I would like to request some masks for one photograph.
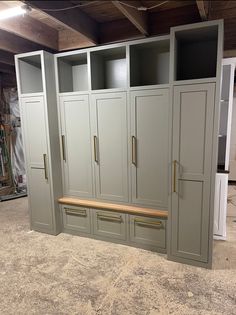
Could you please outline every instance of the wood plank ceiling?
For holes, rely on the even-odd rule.
[[[108,43],[169,33],[171,27],[177,25],[192,23],[201,21],[219,19],[223,18],[225,22],[225,55],[230,56],[236,56],[236,1],[210,1],[196,0],[170,1],[158,0],[152,1],[148,0],[128,1],[124,0],[120,1],[80,1],[76,0],[58,1],[34,1],[0,1],[0,11],[10,7],[20,6],[26,4],[30,5],[31,11],[23,16],[0,21],[0,73],[5,73],[8,77],[14,70],[14,65],[13,58],[14,54],[42,49],[53,52],[75,49]],[[73,9],[64,10],[69,7]]]

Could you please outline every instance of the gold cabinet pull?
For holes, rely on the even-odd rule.
[[[47,163],[47,155],[45,154],[43,154],[44,169],[44,175],[46,180],[48,180],[48,176]]]
[[[63,135],[61,136],[62,146],[62,156],[64,161],[66,161],[65,146],[65,135]]]
[[[177,192],[176,189],[176,176],[177,164],[177,160],[174,160],[173,163],[174,167],[173,174],[173,192],[176,193]]]
[[[132,136],[132,164],[136,166],[137,166],[137,144],[136,137],[134,136]]]
[[[78,209],[64,208],[65,209],[65,213],[68,215],[82,216],[85,217],[87,216],[87,211],[83,209]]]
[[[99,214],[98,212],[97,216],[100,220],[113,221],[118,222],[122,222],[122,218],[121,215],[117,216],[111,215]]]
[[[135,223],[136,223],[140,225],[151,226],[155,226],[153,227],[159,228],[163,227],[163,223],[160,221],[147,221],[137,218],[134,219]]]
[[[98,140],[97,136],[95,136],[93,137],[94,143],[94,159],[97,164],[98,162]]]

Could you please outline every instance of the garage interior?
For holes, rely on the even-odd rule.
[[[169,314],[208,315],[235,314],[236,290],[236,90],[236,1],[73,1],[1,1],[0,6],[0,248],[1,255],[0,314],[110,314],[165,315]],[[41,185],[42,179],[50,188],[50,197]],[[156,166],[152,154],[163,163]],[[10,10],[16,8],[24,11],[18,14]],[[43,150],[45,133],[47,152]],[[33,114],[32,108],[35,103],[38,108]],[[45,125],[40,123],[41,117],[46,121]],[[161,106],[156,111],[155,102]],[[32,177],[37,172],[38,181]],[[48,197],[51,206],[47,209]]]

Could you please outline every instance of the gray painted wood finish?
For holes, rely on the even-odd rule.
[[[88,236],[96,239],[100,239],[133,246],[139,247],[164,253],[166,252],[166,220],[162,218],[153,218],[145,216],[141,216],[131,215],[114,211],[93,209],[76,206],[65,205],[61,207],[64,231],[73,234],[84,236]]]
[[[85,208],[81,207],[67,206],[63,206],[62,209],[63,221],[63,225],[65,230],[72,230],[79,231],[83,233],[90,233],[91,231],[91,226],[90,209]]]
[[[162,248],[165,249],[166,247],[166,221],[161,219],[154,218],[150,218],[142,216],[129,215],[129,220],[130,240],[131,242],[144,244],[148,245],[152,245],[158,248]]]
[[[66,195],[86,197],[93,197],[93,181],[92,158],[91,137],[90,108],[88,95],[75,95],[73,96],[64,96],[60,97],[61,122],[62,136],[64,137],[63,142],[63,150],[64,182],[64,192]]]
[[[32,93],[43,92],[43,84],[42,75],[41,62],[41,58],[39,54],[35,56],[20,58],[18,62],[18,63],[20,78],[20,85],[21,93],[23,94]]]
[[[128,201],[128,175],[127,134],[127,106],[126,95],[125,91],[120,93],[105,93],[92,95],[93,132],[94,140],[94,162],[96,182],[96,197],[99,199],[122,201]]]
[[[22,98],[21,101],[22,123],[24,135],[24,140],[26,149],[27,169],[28,180],[29,198],[31,213],[31,222],[32,228],[42,230],[44,231],[51,230],[53,226],[51,197],[50,194],[50,187],[48,179],[44,177],[46,172],[49,179],[50,175],[48,165],[48,152],[46,139],[46,128],[45,121],[46,123],[44,100],[43,95],[38,97]],[[44,162],[44,156],[46,153],[46,159]],[[46,162],[46,165],[43,163]]]
[[[132,202],[138,204],[153,206],[158,208],[167,209],[168,203],[168,148],[169,126],[168,122],[169,104],[169,89],[156,89],[154,90],[141,90],[131,92],[131,130],[130,145],[132,145],[132,137],[135,136],[135,147],[131,149],[136,151],[131,154],[136,154],[136,162],[132,164],[131,168],[132,186]]]
[[[210,84],[203,84],[179,86],[174,87],[173,114],[173,161],[177,160],[176,169],[176,182],[174,183],[175,177],[173,173],[173,190],[175,186],[176,192],[172,191],[171,226],[171,255],[191,260],[207,263],[209,256],[209,231],[210,209],[211,171],[212,147],[213,136],[212,132],[214,121],[215,91],[215,83]]]
[[[93,221],[93,230],[94,234],[100,236],[109,237],[122,240],[126,240],[127,236],[126,229],[126,214],[109,211],[93,210],[92,209]]]

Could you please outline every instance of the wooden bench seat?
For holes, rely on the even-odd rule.
[[[168,212],[164,210],[157,210],[153,209],[134,206],[119,204],[107,203],[98,201],[81,199],[77,198],[66,197],[58,198],[58,202],[61,204],[76,206],[80,206],[99,209],[110,210],[132,214],[143,215],[153,217],[158,217],[167,218],[168,216]]]

